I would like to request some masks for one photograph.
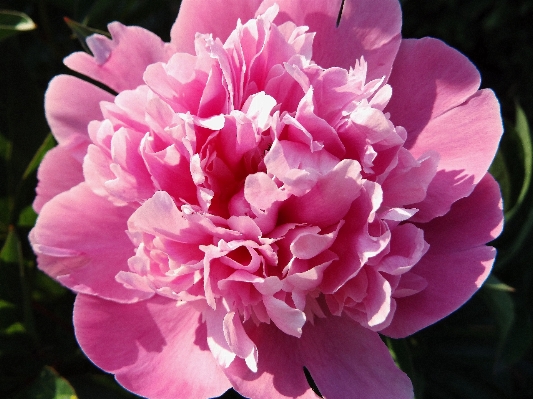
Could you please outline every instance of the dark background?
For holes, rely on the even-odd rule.
[[[533,270],[533,192],[527,185],[531,176],[531,135],[524,120],[533,121],[533,0],[402,0],[404,17],[403,36],[411,38],[430,36],[439,38],[467,55],[479,68],[483,79],[482,86],[492,88],[500,99],[506,130],[499,153],[492,170],[500,182],[504,196],[507,221],[504,233],[495,243],[499,252],[493,275],[487,284],[461,309],[453,315],[405,340],[386,340],[400,365],[413,379],[417,399],[504,399],[533,398],[533,364],[530,346],[533,338],[531,297]],[[153,31],[168,42],[170,29],[179,9],[179,1],[163,0],[0,0],[0,9],[23,11],[34,20],[39,28],[0,41],[0,398],[75,399],[134,398],[115,383],[113,377],[101,372],[86,359],[77,346],[71,322],[73,294],[39,272],[26,237],[36,218],[30,207],[34,194],[36,161],[54,142],[46,139],[49,131],[43,112],[43,96],[50,78],[60,73],[71,73],[62,64],[62,58],[82,47],[62,18],[67,17],[91,27],[105,30],[108,22],[118,20],[125,24],[142,26]],[[230,391],[224,398],[240,397]]]

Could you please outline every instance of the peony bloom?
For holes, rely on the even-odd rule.
[[[75,53],[65,59],[67,67],[107,86],[116,96],[74,76],[62,75],[51,81],[45,100],[46,116],[59,145],[48,153],[40,167],[35,208],[40,215],[30,238],[42,270],[77,293],[73,321],[80,346],[96,365],[115,375],[120,385],[140,395],[157,399],[200,399],[217,396],[232,388],[253,399],[315,398],[302,369],[307,368],[325,398],[405,399],[414,397],[411,382],[395,365],[379,335],[403,338],[450,314],[472,296],[489,274],[496,251],[487,245],[502,229],[501,197],[498,185],[487,172],[502,133],[498,102],[491,90],[479,90],[480,74],[467,58],[436,39],[401,40],[401,13],[398,0],[346,0],[337,26],[342,0],[184,0],[168,44],[142,28],[110,23],[111,40],[97,34],[86,40],[93,54]]]

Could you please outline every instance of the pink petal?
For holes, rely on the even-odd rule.
[[[183,0],[180,7],[178,17],[171,30],[171,43],[175,46],[177,51],[195,54],[194,41],[196,33],[212,34],[214,38],[220,38],[223,43],[235,28],[239,18],[244,23],[255,16],[256,11],[262,0],[210,0],[208,6],[201,6],[194,0]]]
[[[48,152],[43,159],[38,170],[37,174],[39,182],[36,189],[37,195],[33,204],[35,211],[39,213],[44,205],[54,197],[59,194],[70,189],[80,183],[84,180],[83,175],[82,165],[79,160],[74,157],[68,146],[59,145]]]
[[[497,149],[503,129],[501,120],[499,104],[493,92],[489,90],[483,90],[478,92],[462,105],[455,108],[430,121],[417,138],[410,151],[415,157],[419,157],[428,150],[435,149],[439,152],[440,160],[435,177],[429,185],[426,199],[420,203],[412,205],[420,210],[412,220],[421,221],[426,221],[445,213],[453,202],[470,194],[478,182],[484,177]]]
[[[229,368],[225,370],[226,375],[236,390],[244,396],[255,399],[316,399],[316,396],[308,384],[303,371],[303,366],[298,347],[300,339],[285,334],[272,324],[261,324],[260,327],[251,329],[248,333],[251,340],[256,343],[258,351],[258,372],[252,372],[242,359],[236,359]]]
[[[102,114],[100,108],[100,101],[113,101],[114,97],[109,93],[89,83],[75,77],[66,75],[60,75],[51,80],[45,96],[45,110],[48,123],[55,137],[59,143],[63,143],[73,135],[80,135],[87,138],[88,132],[87,126],[91,120],[102,120]]]
[[[84,182],[70,190],[59,194],[43,206],[35,227],[30,234],[30,241],[38,258],[39,268],[74,291],[98,296],[119,302],[134,302],[151,295],[135,290],[126,289],[114,280],[119,271],[129,271],[127,260],[134,254],[134,247],[125,232],[127,220],[133,209],[127,207],[116,207],[105,199],[94,194]]]
[[[396,125],[404,126],[408,133],[408,145],[412,145],[417,136],[430,120],[463,103],[478,90],[480,82],[480,76],[474,65],[462,54],[439,40],[430,38],[403,40],[396,58],[391,76],[388,83],[392,86],[393,95],[386,109],[391,115],[391,120]]]
[[[307,325],[299,342],[300,348],[304,362],[322,395],[327,398],[374,399],[413,399],[413,389],[409,378],[396,367],[387,348],[377,333],[370,331],[347,317],[330,316],[325,319],[315,319],[315,325]],[[260,361],[262,352],[260,351]]]
[[[148,65],[161,61],[165,62],[169,59],[164,43],[158,36],[147,30],[134,26],[125,26],[117,22],[107,25],[113,39],[108,39],[100,35],[89,36],[87,43],[95,57],[83,52],[77,52],[67,57],[64,62],[67,67],[102,83],[118,92],[129,89],[133,89],[144,83],[143,74]]]
[[[257,371],[257,367],[258,355],[256,346],[246,333],[239,317],[235,312],[229,312],[224,318],[224,336],[229,346],[234,352],[238,356],[244,359],[249,368],[253,371]]]
[[[88,357],[102,369],[116,374],[116,380],[126,388],[140,395],[154,399],[201,399],[218,396],[231,387],[228,381],[216,363],[206,344],[206,327],[201,321],[201,314],[190,305],[176,306],[176,302],[159,296],[134,304],[123,305],[84,295],[78,295],[74,309],[74,322],[77,340]]]
[[[487,241],[494,239],[501,231],[503,219],[501,207],[501,198],[498,185],[491,176],[487,175],[477,186],[472,195],[456,202],[448,214],[427,224],[427,228],[425,238],[430,245],[429,252],[410,270],[427,281],[427,287],[416,295],[396,299],[397,307],[395,316],[390,326],[381,332],[392,337],[405,337],[441,319],[454,311],[469,299],[482,284],[490,272],[496,253],[495,248],[484,246]]]
[[[424,231],[414,225],[409,223],[405,223],[396,227],[392,232],[391,237],[389,254],[380,261],[378,270],[393,275],[399,275],[404,273],[414,266],[428,250],[428,245],[424,240]]]
[[[379,78],[389,75],[394,58],[400,44],[401,12],[398,0],[345,0],[340,25],[336,28],[336,23],[341,5],[341,0],[264,0],[258,12],[262,12],[275,3],[279,4],[280,12],[274,23],[278,24],[290,20],[296,24],[309,26],[309,31],[317,33],[313,43],[313,60],[323,68],[340,67],[347,69],[354,66],[357,60],[363,55],[369,66],[369,73],[368,80]]]
[[[441,218],[437,218],[428,223],[423,225],[425,240],[430,244],[432,253],[443,253],[451,250],[458,251],[482,245],[495,239],[501,233],[503,225],[502,200],[499,185],[490,174],[486,174],[469,197],[456,202],[452,207],[450,212]]]
[[[434,177],[438,167],[439,159],[438,153],[434,151],[429,153],[417,160],[404,148],[400,148],[398,155],[398,164],[390,173],[382,184],[383,192],[383,205],[390,207],[398,207],[422,201],[426,196],[427,190],[430,183]]]
[[[360,166],[356,161],[350,160],[342,160],[331,172],[321,178],[313,188],[306,194],[301,197],[297,197],[293,196],[283,203],[280,213],[289,221],[299,223],[297,222],[319,225],[317,226],[326,227],[338,221],[345,216],[353,202],[359,195],[361,188]],[[319,212],[315,211],[318,209],[322,210]]]
[[[296,337],[300,337],[302,332],[302,328],[306,320],[306,317],[304,313],[298,309],[295,309],[287,305],[285,302],[275,298],[264,296],[263,301],[266,308],[268,315],[276,326],[285,333]]]

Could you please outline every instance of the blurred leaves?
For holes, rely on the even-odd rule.
[[[45,366],[37,377],[28,387],[21,390],[18,394],[14,396],[14,399],[26,399],[30,398],[35,399],[78,399],[78,398],[72,386],[63,378],[56,373],[51,367]]]
[[[4,39],[18,33],[32,30],[37,28],[35,24],[30,17],[25,14],[20,12],[4,10],[0,10],[0,40]]]
[[[36,171],[42,160],[47,151],[54,147],[56,143],[51,133],[49,133],[46,137],[43,142],[34,155],[31,160],[24,172],[22,176],[22,180],[27,179],[32,173]]]

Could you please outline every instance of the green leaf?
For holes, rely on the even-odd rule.
[[[23,180],[27,179],[38,167],[42,160],[44,156],[50,149],[54,147],[56,143],[54,138],[50,132],[45,138],[43,142],[34,155],[32,159],[28,165],[22,177]]]
[[[23,13],[15,11],[7,10],[0,10],[0,40],[1,40],[20,32],[29,31],[35,29],[37,27],[30,17]]]
[[[55,370],[48,366],[45,366],[37,378],[31,384],[16,395],[13,399],[26,399],[30,398],[35,399],[77,399],[77,395],[73,388],[67,380],[59,375]]]
[[[511,220],[522,206],[527,195],[531,185],[533,170],[533,148],[531,140],[530,130],[526,116],[522,108],[517,103],[516,108],[516,122],[514,132],[518,138],[522,149],[524,178],[517,201],[509,211],[507,211],[505,215],[507,220]]]
[[[490,174],[498,181],[502,194],[505,211],[508,211],[511,203],[511,178],[504,154],[500,148],[497,152],[493,161],[489,169]]]
[[[37,218],[37,215],[33,209],[32,206],[28,206],[23,209],[19,215],[19,218],[17,224],[20,227],[25,227],[30,228],[34,226]]]
[[[481,295],[487,303],[495,318],[499,331],[499,345],[500,351],[504,345],[515,320],[515,305],[510,293],[514,290],[506,285],[493,275],[490,275],[488,278],[481,291]]]
[[[516,290],[508,285],[500,281],[494,275],[490,275],[487,280],[484,284],[484,288],[485,287],[492,290],[510,292],[515,292]]]
[[[75,21],[66,17],[63,19],[72,31],[75,36],[80,42],[82,46],[86,52],[91,53],[86,43],[86,38],[94,34],[98,34],[103,35],[110,38],[111,37],[109,33],[96,29],[89,27],[84,24]]]
[[[13,228],[9,230],[6,240],[0,252],[0,260],[7,263],[13,263],[18,264],[20,260],[20,242]]]
[[[0,159],[1,159],[7,162],[10,161],[12,154],[12,142],[6,138],[0,132]]]
[[[24,319],[24,323],[28,332],[36,339],[37,335],[36,336],[35,325],[31,305],[30,290],[28,282],[26,278],[26,269],[22,252],[22,248],[20,240],[14,227],[10,227],[5,243],[0,252],[0,264],[2,267],[2,275],[9,275],[3,268],[8,267],[12,270],[13,266],[18,266],[19,284],[21,289],[22,299],[22,306]],[[0,283],[0,293],[6,290]]]

